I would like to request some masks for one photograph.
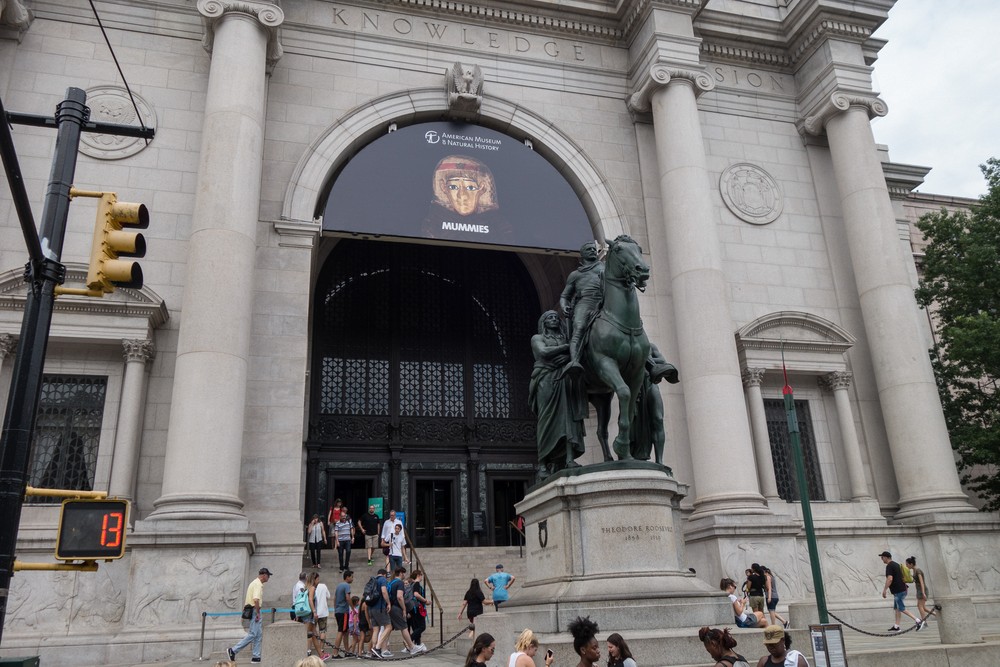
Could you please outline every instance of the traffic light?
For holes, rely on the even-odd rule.
[[[127,500],[91,500],[70,499],[63,501],[56,543],[55,558],[59,560],[109,560],[121,558],[124,554],[129,504]]]
[[[99,197],[98,207],[86,285],[89,289],[101,293],[111,293],[118,287],[141,288],[143,284],[143,274],[140,266],[136,261],[118,259],[122,257],[143,257],[146,251],[145,240],[140,232],[126,231],[125,228],[146,229],[150,225],[147,207],[140,203],[118,202],[116,192],[90,192],[71,189],[70,196]]]

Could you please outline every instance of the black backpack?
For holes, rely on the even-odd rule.
[[[362,600],[370,606],[382,599],[380,588],[378,585],[378,576],[372,576],[365,585],[362,596]]]

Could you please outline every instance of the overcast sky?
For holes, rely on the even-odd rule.
[[[889,13],[889,19],[874,35],[888,41],[875,64],[875,87],[889,107],[888,116],[872,122],[876,141],[888,145],[892,162],[919,165],[932,168],[918,192],[978,198],[987,188],[978,166],[989,157],[1000,157],[1000,31],[1000,0],[899,0]]]

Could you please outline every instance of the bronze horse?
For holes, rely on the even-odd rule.
[[[640,246],[628,236],[622,234],[610,244],[606,260],[603,304],[590,329],[586,346],[583,352],[584,380],[589,397],[597,412],[598,422],[598,435],[606,461],[614,460],[608,445],[608,426],[610,419],[612,394],[617,396],[620,411],[618,423],[619,430],[614,442],[614,452],[620,460],[631,460],[630,443],[638,398],[646,373],[645,365],[650,353],[650,344],[640,318],[637,290],[644,291],[650,274],[649,266],[643,261]]]

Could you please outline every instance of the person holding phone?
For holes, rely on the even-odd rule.
[[[539,641],[537,637],[531,629],[525,629],[519,636],[515,644],[515,652],[510,655],[508,667],[535,667],[534,657],[537,652],[539,645]],[[546,667],[550,667],[553,661],[553,653],[549,649],[546,653],[544,663]]]

